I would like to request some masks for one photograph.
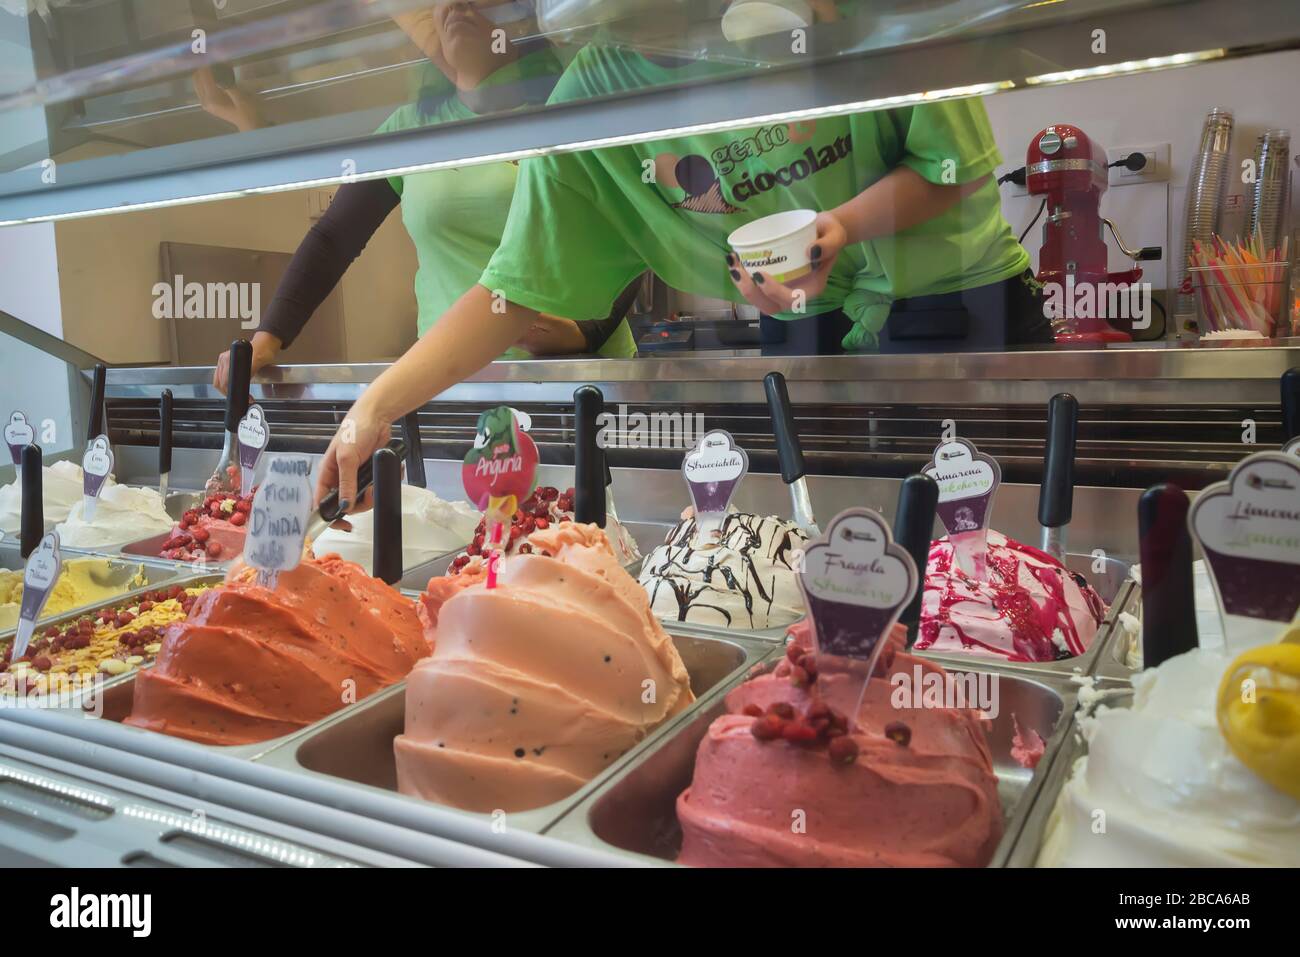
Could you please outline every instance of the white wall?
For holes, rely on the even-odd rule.
[[[1142,264],[1155,288],[1168,288],[1179,281],[1174,259],[1181,257],[1186,186],[1206,113],[1216,106],[1234,112],[1234,169],[1241,170],[1240,161],[1253,155],[1256,138],[1267,128],[1282,127],[1293,131],[1292,157],[1300,145],[1300,51],[1290,51],[1138,75],[1017,91],[987,98],[985,102],[1005,163],[998,173],[1023,165],[1030,140],[1042,128],[1057,122],[1075,124],[1110,149],[1170,143],[1169,182],[1111,187],[1103,198],[1102,212],[1116,223],[1129,246],[1161,245],[1166,252],[1162,262]],[[1004,212],[1018,234],[1029,223],[1042,198],[1013,195],[1009,186],[1003,186]],[[1238,176],[1229,192],[1239,194],[1240,212],[1224,217],[1223,230],[1231,235],[1244,228],[1248,199]],[[1041,223],[1024,240],[1036,263]],[[1127,262],[1112,246],[1111,269],[1129,268]],[[1297,226],[1297,190],[1292,190],[1292,230]]]
[[[54,226],[44,223],[0,229],[0,309],[46,332],[59,337],[63,335]],[[47,457],[73,447],[66,364],[0,333],[0,425],[7,421],[12,410],[22,409],[34,425],[48,419],[54,423],[55,442],[39,441]],[[5,448],[0,454],[0,465],[9,465],[9,452]]]

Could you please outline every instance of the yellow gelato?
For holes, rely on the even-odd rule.
[[[105,602],[145,584],[143,566],[136,565],[133,572],[105,558],[86,557],[66,559],[63,564],[63,570],[50,595],[42,614],[43,619],[57,616],[79,607]],[[16,628],[19,616],[24,570],[0,570],[0,631]]]

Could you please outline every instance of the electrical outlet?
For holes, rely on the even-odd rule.
[[[1115,147],[1107,150],[1107,159],[1109,163],[1124,159],[1133,152],[1140,152],[1146,156],[1147,162],[1144,168],[1136,172],[1123,167],[1114,167],[1109,169],[1108,184],[1112,187],[1140,183],[1161,182],[1168,181],[1170,165],[1170,143],[1152,145]]]
[[[309,212],[308,213],[310,219],[315,220],[320,219],[331,204],[335,194],[335,190],[331,188],[320,188],[307,190]]]

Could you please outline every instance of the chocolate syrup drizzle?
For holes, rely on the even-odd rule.
[[[795,548],[807,541],[806,535],[796,526],[772,517],[763,517],[748,513],[731,512],[725,518],[721,527],[720,544],[712,548],[697,548],[697,525],[693,517],[678,524],[665,539],[663,559],[653,566],[649,563],[660,550],[648,558],[641,577],[653,605],[661,587],[669,588],[677,604],[677,621],[686,621],[692,609],[709,609],[718,613],[729,628],[733,622],[733,615],[727,608],[707,600],[713,593],[730,591],[741,596],[751,627],[757,610],[769,614],[774,601],[777,570],[781,566],[793,573],[790,557]],[[755,560],[758,556],[774,569],[765,581]],[[765,526],[775,527],[768,551],[763,550],[763,530]],[[703,569],[689,567],[697,551],[707,558]],[[742,570],[739,577],[725,560],[737,556]]]

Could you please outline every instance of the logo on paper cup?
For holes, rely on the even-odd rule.
[[[21,465],[21,458],[23,449],[35,441],[35,433],[33,428],[27,420],[25,413],[19,410],[14,410],[11,415],[4,429],[4,437],[11,453],[12,462],[16,466]]]
[[[1192,506],[1188,519],[1191,532],[1200,541],[1224,611],[1230,615],[1290,623],[1300,606],[1300,460],[1275,452],[1261,452],[1244,458],[1232,471],[1228,480],[1206,488]]]
[[[828,527],[825,540],[807,546],[800,581],[817,636],[819,652],[871,661],[881,642],[916,593],[919,578],[916,567],[906,550],[894,542],[888,525],[880,514],[867,509],[851,509],[836,516]]]
[[[724,430],[714,430],[702,437],[698,445],[684,457],[682,468],[697,514],[724,514],[736,490],[748,469],[748,457],[744,450],[738,447],[730,433]]]

